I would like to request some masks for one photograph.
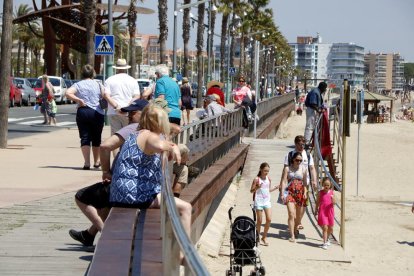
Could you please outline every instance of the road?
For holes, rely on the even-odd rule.
[[[57,126],[42,125],[43,120],[43,116],[39,110],[34,110],[32,106],[14,107],[9,109],[8,122],[8,139],[18,138],[19,137],[41,133],[49,132],[57,130],[63,127],[76,127],[76,104],[67,104],[65,105],[58,105],[58,111],[56,116],[57,122]]]

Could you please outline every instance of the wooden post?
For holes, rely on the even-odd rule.
[[[345,249],[345,213],[346,215],[345,208],[345,197],[346,175],[346,148],[347,124],[349,124],[349,107],[350,108],[348,99],[351,97],[349,97],[350,91],[348,82],[345,78],[344,83],[344,92],[342,104],[342,120],[343,124],[342,135],[342,175],[341,208],[341,221],[340,238],[340,242],[343,249]],[[344,118],[347,117],[348,115],[348,118]]]

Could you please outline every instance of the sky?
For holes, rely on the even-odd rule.
[[[274,20],[279,29],[289,42],[296,42],[296,36],[315,36],[319,32],[323,43],[352,42],[365,48],[365,52],[381,53],[400,53],[406,62],[414,62],[414,0],[348,0],[344,1],[332,0],[270,0],[268,7],[273,9]],[[153,9],[155,13],[151,15],[138,15],[137,26],[138,32],[145,33],[158,34],[158,1],[152,0],[146,0],[137,6]],[[167,47],[172,49],[173,39],[173,0],[168,0],[168,19],[169,30]],[[178,31],[177,48],[182,47],[182,32],[181,24],[182,14],[178,14]],[[192,28],[190,36],[190,48],[195,49],[196,28]],[[14,0],[15,7],[22,3],[32,5],[32,0]],[[215,33],[220,33],[221,21],[217,21]],[[118,0],[122,4],[127,4],[129,0]],[[197,8],[192,8],[192,13],[197,15]],[[216,36],[214,43],[218,45],[219,41]],[[4,0],[0,0],[1,8]],[[36,0],[39,6],[41,0]],[[103,4],[108,1],[103,0]]]

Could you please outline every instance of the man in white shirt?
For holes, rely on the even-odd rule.
[[[133,101],[140,98],[140,91],[138,83],[135,79],[127,74],[127,71],[131,66],[127,64],[125,59],[118,59],[116,63],[113,67],[117,70],[115,75],[111,76],[105,82],[105,97],[112,99],[107,101],[110,103],[108,110],[108,113],[110,122],[111,130],[111,135],[112,135],[122,128],[128,125],[128,118],[125,113],[120,112],[121,108],[127,107]]]

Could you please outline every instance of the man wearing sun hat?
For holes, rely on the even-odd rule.
[[[207,83],[207,91],[206,95],[210,95],[215,94],[219,96],[220,98],[221,99],[216,102],[224,107],[225,105],[225,99],[223,91],[221,89],[223,88],[224,84],[218,81],[214,80],[213,80]]]
[[[138,83],[136,80],[127,74],[127,71],[131,66],[127,64],[126,59],[118,59],[115,65],[112,67],[116,69],[116,74],[108,78],[105,82],[105,96],[113,100],[108,102],[114,102],[115,106],[109,105],[108,113],[110,121],[112,135],[122,128],[128,125],[128,119],[124,114],[120,113],[121,108],[127,107],[134,99],[140,98],[140,91]]]

